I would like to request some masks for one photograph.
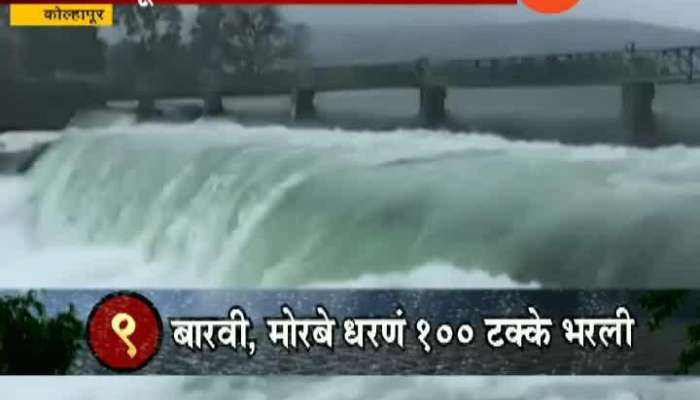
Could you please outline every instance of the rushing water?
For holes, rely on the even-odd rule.
[[[348,287],[384,287],[633,286],[637,287],[700,286],[700,272],[695,264],[700,254],[700,150],[681,147],[647,150],[602,146],[574,147],[541,143],[514,143],[488,135],[452,135],[423,131],[407,131],[381,135],[323,130],[290,130],[280,127],[245,128],[228,122],[199,122],[188,125],[151,125],[74,129],[44,157],[27,177],[0,178],[0,246],[3,255],[1,287]],[[66,399],[147,397],[273,399],[439,398],[456,399],[643,399],[686,398],[699,387],[697,381],[664,381],[651,378],[345,378],[307,378],[159,378],[128,380],[115,378],[17,379],[0,381],[9,393],[26,398],[41,398],[61,392]]]
[[[405,274],[431,266],[506,276],[520,283],[538,282],[550,286],[700,286],[700,248],[696,241],[700,234],[700,150],[678,147],[650,151],[608,146],[574,147],[540,143],[515,143],[485,135],[450,135],[418,131],[379,135],[323,131],[289,131],[284,128],[243,128],[232,124],[202,123],[178,127],[142,126],[127,134],[118,128],[104,134],[72,134],[39,161],[29,179],[35,239],[42,244],[91,245],[134,250],[143,262],[172,265],[168,274],[186,273],[190,282],[221,286],[294,286],[351,281],[367,275]],[[156,275],[138,284],[157,287],[160,277]]]

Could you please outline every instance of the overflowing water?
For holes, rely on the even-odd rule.
[[[247,128],[225,123],[200,123],[179,127],[156,125],[94,133],[70,134],[36,165],[29,179],[33,239],[43,246],[96,246],[133,251],[140,264],[167,265],[167,273],[144,276],[139,285],[156,286],[183,273],[178,283],[224,286],[294,286],[351,281],[377,275],[404,276],[421,268],[437,267],[507,277],[521,284],[587,287],[617,286],[652,287],[700,286],[700,247],[696,243],[700,233],[700,150],[678,147],[650,151],[608,146],[574,147],[540,143],[514,143],[486,135],[451,135],[418,131],[382,135],[325,131],[290,131],[285,128]],[[129,273],[142,267],[129,266]]]
[[[490,135],[452,135],[422,130],[380,134],[323,130],[291,130],[281,127],[246,128],[227,122],[203,121],[187,125],[123,125],[106,128],[73,128],[38,163],[27,177],[0,177],[0,247],[3,257],[0,273],[1,287],[510,287],[514,286],[653,287],[700,287],[700,245],[700,150],[681,147],[648,150],[603,146],[572,147],[555,144],[510,142]],[[351,378],[219,379],[150,378],[134,381],[115,378],[41,379],[47,389],[23,378],[1,383],[22,398],[42,398],[64,390],[64,398],[104,398],[151,397],[266,399],[294,398],[349,399],[369,398],[392,399],[436,397],[451,399],[642,399],[685,398],[700,385],[695,381],[665,381],[649,378]]]

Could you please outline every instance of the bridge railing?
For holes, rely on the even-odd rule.
[[[640,80],[664,83],[687,81],[696,82],[700,76],[700,51],[698,47],[678,47],[676,48],[623,51],[584,52],[529,56],[519,56],[496,58],[468,59],[445,61],[434,66],[435,74],[442,75],[444,80],[455,86],[476,87],[533,85],[573,85],[616,84]]]
[[[418,87],[428,85],[438,85],[460,87],[507,87],[530,86],[593,85],[615,85],[638,81],[647,81],[661,84],[682,82],[693,83],[700,81],[700,46],[689,46],[658,49],[649,49],[548,54],[544,55],[465,59],[431,62],[427,60],[371,65],[354,65],[323,67],[308,66],[302,70],[284,70],[272,71],[261,74],[235,74],[223,76],[216,88],[178,86],[153,82],[146,88],[104,85],[100,88],[106,98],[136,98],[141,91],[148,91],[157,97],[197,97],[209,91],[216,91],[223,95],[267,95],[286,94],[301,87],[322,91],[329,91]]]
[[[649,56],[654,57],[658,68],[657,74],[661,77],[677,81],[695,82],[700,80],[700,46],[695,47],[683,47],[650,51]]]

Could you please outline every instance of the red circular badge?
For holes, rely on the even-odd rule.
[[[568,11],[578,4],[580,0],[524,0],[525,4],[531,9],[538,12],[542,13],[551,14],[555,14],[562,13]]]
[[[158,352],[162,339],[162,323],[159,313],[150,301],[137,293],[125,292],[117,292],[104,297],[93,309],[88,319],[87,340],[92,353],[102,365],[116,371],[135,371],[145,366]]]

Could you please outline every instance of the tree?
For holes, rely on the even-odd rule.
[[[225,72],[255,75],[280,66],[281,61],[296,58],[301,54],[307,39],[307,30],[302,24],[292,26],[285,24],[276,7],[269,6],[241,6],[229,7],[213,6],[199,7],[196,19],[191,34],[192,38],[191,51],[200,64],[199,72],[200,82],[205,88],[205,113],[215,114],[223,111],[220,90],[224,82]]]
[[[225,14],[221,6],[215,6],[198,7],[197,15],[191,33],[192,41],[190,46],[191,52],[195,59],[199,60],[200,65],[199,78],[205,88],[204,109],[205,113],[211,115],[223,113],[223,105],[221,96],[218,90],[223,82],[223,56],[226,45],[222,31]]]
[[[90,73],[103,71],[104,65],[104,45],[98,37],[96,28],[75,27],[55,28],[29,27],[18,30],[19,55],[20,61],[24,74],[31,76],[50,77],[57,72]]]
[[[202,6],[198,7],[197,13],[194,24],[191,31],[191,48],[196,57],[202,60],[203,65],[214,68],[221,68],[220,60],[212,59],[216,52],[221,52],[225,46],[225,41],[222,33],[222,29],[225,15],[223,7],[216,5],[210,6]]]
[[[15,69],[20,65],[24,75],[31,76],[51,76],[59,71],[82,73],[90,73],[100,71],[104,68],[104,44],[97,38],[97,28],[44,28],[28,27],[20,29],[10,29],[6,28],[9,24],[9,8],[6,4],[0,7],[0,70]]]
[[[171,54],[179,48],[181,40],[182,15],[180,9],[175,6],[150,7],[129,6],[125,7],[117,7],[115,11],[115,23],[125,31],[127,40],[135,42],[133,59],[137,73],[136,80],[136,88],[139,92],[138,105],[138,111],[140,115],[151,115],[155,109],[155,99],[152,93],[159,81],[158,78],[163,76],[157,73],[159,68],[167,65],[164,59],[163,54]]]
[[[0,54],[6,55],[0,59],[0,78],[12,75],[13,66],[16,56],[14,53],[14,48],[10,31],[7,27],[8,23],[8,5],[0,5]]]
[[[679,308],[690,300],[690,291],[686,290],[666,290],[664,291],[658,291],[648,292],[641,296],[639,301],[641,306],[650,313],[651,317],[648,326],[652,332],[657,331],[661,328],[664,322],[669,319],[677,312]],[[696,323],[686,327],[686,337],[689,345],[683,349],[679,357],[679,365],[675,373],[686,375],[692,372],[697,372],[698,367],[700,367],[700,323]],[[700,307],[697,310],[697,316],[700,317]]]
[[[25,295],[0,297],[0,374],[65,374],[72,363],[75,355],[80,347],[80,341],[83,337],[84,326],[75,314],[74,308],[71,304],[68,311],[60,313],[53,317],[48,316],[42,303],[37,300],[33,291]]]
[[[263,6],[242,6],[229,8],[222,28],[226,43],[226,62],[237,71],[241,72],[257,74],[274,67],[276,63],[283,59],[294,57],[297,52],[298,41],[284,25],[278,10],[273,6],[267,5]]]

